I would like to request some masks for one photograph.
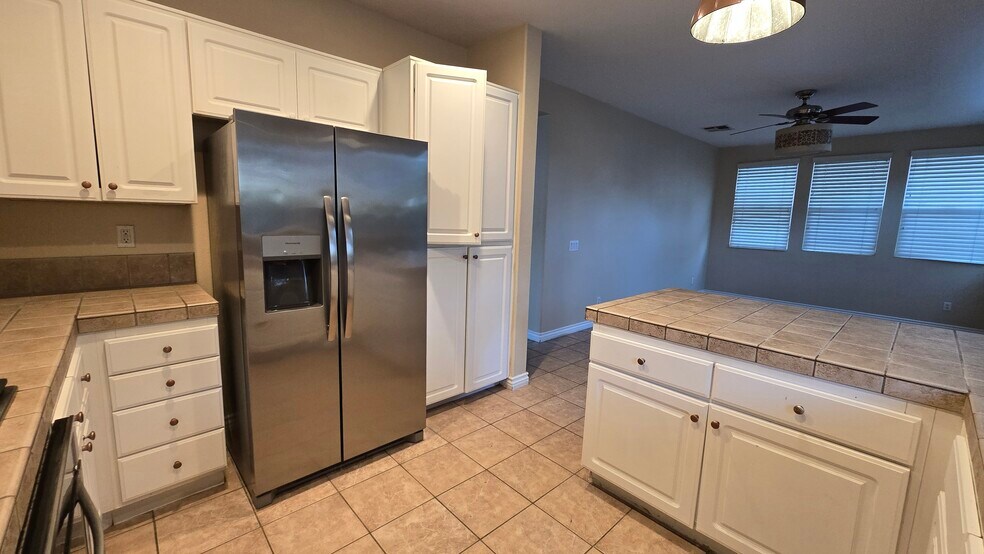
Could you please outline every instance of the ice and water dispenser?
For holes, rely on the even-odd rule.
[[[313,306],[322,304],[321,237],[314,235],[304,236],[262,236],[265,309],[269,312]]]

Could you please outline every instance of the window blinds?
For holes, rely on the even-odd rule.
[[[896,250],[897,257],[984,264],[984,148],[912,152]]]
[[[787,250],[788,240],[798,167],[798,160],[784,162],[765,164],[752,164],[739,166],[736,187],[735,198],[729,245],[736,248],[746,248],[770,250]]]
[[[814,163],[803,244],[803,250],[808,251],[863,255],[874,254],[876,247],[887,185],[891,155],[843,158],[816,159]]]

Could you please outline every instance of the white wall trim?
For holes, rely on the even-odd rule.
[[[529,376],[528,372],[523,372],[521,374],[509,377],[503,382],[505,387],[511,390],[519,388],[526,386],[529,382]]]
[[[580,322],[553,330],[540,333],[530,330],[528,332],[528,339],[537,342],[542,342],[573,333],[592,328],[593,322],[588,320]]]

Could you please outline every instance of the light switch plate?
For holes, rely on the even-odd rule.
[[[571,240],[569,244],[569,251],[571,252],[575,252],[579,251],[579,240]]]
[[[135,247],[135,239],[134,226],[130,225],[119,225],[116,227],[117,231],[117,246],[120,248],[131,248]]]

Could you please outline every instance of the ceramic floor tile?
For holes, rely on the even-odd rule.
[[[626,505],[590,483],[575,475],[548,493],[536,503],[539,508],[570,529],[590,544],[597,542],[618,522],[629,509]]]
[[[203,552],[232,540],[259,527],[251,505],[243,490],[239,489],[177,511],[155,521],[159,551],[164,554],[171,552],[187,553],[194,552]]]
[[[547,375],[538,376],[530,380],[530,386],[541,389],[551,395],[557,395],[574,387],[578,384],[553,374],[545,374]]]
[[[242,485],[237,469],[231,458],[227,457],[227,464],[225,470],[225,478],[223,484],[205,490],[168,504],[159,508],[154,510],[153,515],[159,519],[180,510],[223,495],[231,491],[241,489]]]
[[[588,376],[588,372],[587,368],[574,365],[569,365],[554,372],[554,375],[567,379],[578,384],[583,384],[587,382]]]
[[[368,532],[356,515],[348,506],[341,495],[333,495],[263,527],[274,553],[281,554],[300,552],[320,553],[333,552],[365,536]]]
[[[351,508],[370,531],[374,530],[417,507],[432,498],[431,494],[402,467],[396,467],[342,491],[342,495]]]
[[[434,495],[438,495],[446,491],[482,471],[482,467],[459,450],[454,445],[446,445],[414,459],[402,465],[407,471]]]
[[[570,477],[571,473],[542,455],[528,448],[489,469],[493,474],[531,501],[535,501]]]
[[[427,426],[449,442],[453,441],[482,427],[488,424],[487,422],[463,408],[459,406],[458,406],[431,416],[427,416]]]
[[[560,359],[553,356],[556,352],[545,355],[540,355],[527,359],[527,367],[533,369],[540,370],[545,373],[549,373],[566,366],[571,362]]]
[[[327,497],[337,493],[337,489],[327,477],[322,477],[275,498],[273,503],[255,511],[261,524],[267,524]]]
[[[585,407],[586,401],[586,385],[580,385],[556,396],[582,407]]]
[[[584,428],[584,417],[566,426],[566,429],[579,436],[583,438]]]
[[[383,554],[383,550],[379,546],[375,540],[371,535],[366,535],[366,536],[352,543],[338,551],[338,554]]]
[[[559,426],[564,426],[568,425],[584,416],[584,408],[562,399],[558,397],[554,397],[529,408],[529,411],[546,419]]]
[[[491,393],[475,399],[467,399],[462,402],[462,407],[466,410],[479,417],[488,423],[492,423],[517,412],[522,409],[519,405],[504,398],[495,393]]]
[[[487,426],[456,441],[453,444],[472,459],[476,461],[485,468],[489,468],[523,449],[525,445],[493,426]]]
[[[386,453],[382,452],[343,468],[329,475],[331,481],[337,490],[343,490],[390,469],[398,465],[396,461]]]
[[[560,427],[555,424],[529,411],[524,410],[497,422],[494,425],[514,438],[527,445],[531,445],[536,442],[556,431]]]
[[[429,428],[424,428],[424,440],[418,443],[403,443],[387,450],[391,457],[397,462],[401,464],[413,458],[447,444],[446,440]]]
[[[550,398],[551,394],[538,388],[527,385],[517,389],[505,389],[497,393],[498,396],[510,401],[522,407],[526,408]]]
[[[493,554],[493,551],[486,546],[483,542],[479,541],[464,551],[463,554]]]
[[[209,554],[267,554],[272,552],[262,529],[258,529],[208,551]]]
[[[157,546],[154,525],[148,522],[121,533],[119,533],[105,539],[104,548],[106,554],[157,554]]]
[[[470,530],[438,501],[434,499],[415,509],[373,533],[373,537],[388,554],[460,553],[479,540]]]
[[[575,534],[535,506],[531,506],[491,533],[483,540],[493,551],[498,553],[531,551],[530,545],[536,545],[534,551],[543,554],[577,554],[586,552],[591,547]]]
[[[517,514],[530,504],[524,497],[489,472],[483,472],[439,496],[438,500],[443,504],[474,533],[481,538]]]
[[[596,548],[604,554],[699,554],[703,551],[638,512],[633,510],[626,515],[608,534],[597,543]]]
[[[531,446],[535,450],[574,474],[581,469],[582,441],[581,437],[565,429],[561,429]]]
[[[559,359],[569,364],[588,358],[588,354],[582,351],[569,348],[566,348],[552,352],[548,355]]]

